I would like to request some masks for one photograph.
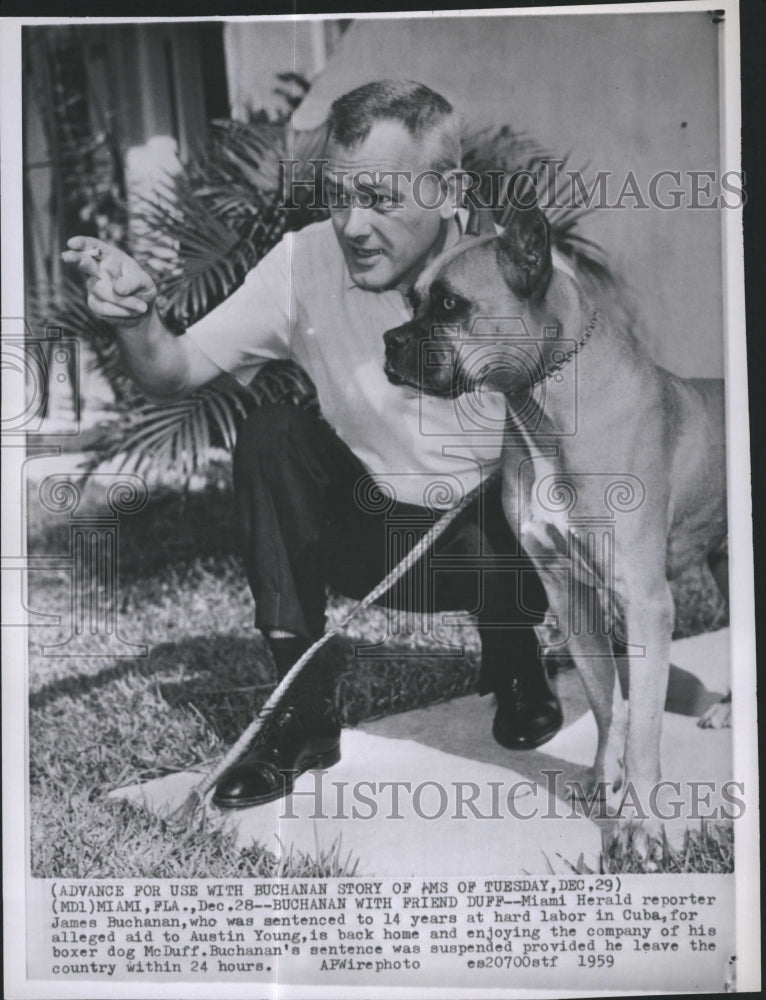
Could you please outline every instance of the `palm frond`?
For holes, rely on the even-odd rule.
[[[269,123],[248,124],[217,121],[207,150],[188,161],[183,171],[168,181],[168,196],[139,200],[136,221],[139,229],[158,235],[158,242],[177,257],[178,267],[155,269],[155,276],[166,307],[168,323],[182,329],[199,318],[230,294],[243,280],[248,270],[276,244],[295,217],[288,218],[282,206],[282,175],[280,164],[287,154],[286,127]]]
[[[207,165],[224,173],[231,171],[256,191],[278,193],[281,185],[281,173],[280,162],[285,156],[285,127],[266,123],[257,125],[231,121],[219,120],[214,123]]]
[[[251,409],[264,403],[288,403],[318,410],[314,386],[298,366],[291,363],[266,362],[250,386],[210,384],[179,400],[161,404],[143,402],[120,420],[109,424],[90,458],[89,469],[108,461],[114,463],[117,469],[145,474],[156,468],[172,468],[185,477],[204,470],[208,464],[212,448],[233,449],[239,427]]]
[[[213,440],[210,433],[208,414],[211,400],[218,399],[220,404],[238,410],[242,405],[234,392],[209,386],[195,392],[181,400],[163,405],[146,403],[137,408],[124,420],[111,423],[91,456],[90,467],[94,468],[106,461],[114,462],[118,469],[145,474],[155,467],[173,467],[187,476],[205,467]],[[221,437],[221,447],[233,447],[233,438],[226,428]]]
[[[142,229],[162,235],[156,242],[175,254],[178,263],[158,270],[149,259],[143,262],[153,270],[159,291],[178,320],[187,325],[195,320],[228,295],[241,279],[237,271],[243,268],[238,255],[240,236],[222,224],[182,179],[174,185],[174,200],[141,198],[138,215]]]
[[[614,287],[615,279],[597,242],[582,235],[580,230],[583,220],[594,210],[593,206],[578,208],[571,205],[557,205],[555,187],[557,174],[571,167],[571,154],[557,155],[541,146],[524,134],[515,132],[509,125],[496,128],[487,128],[467,133],[464,137],[464,167],[480,174],[484,179],[477,193],[488,203],[497,191],[506,196],[516,177],[530,183],[529,178],[535,178],[535,192],[538,203],[546,206],[546,214],[551,226],[552,241],[557,250],[570,259],[575,268],[590,281],[606,290]],[[576,171],[587,181],[589,167],[586,163]],[[496,216],[499,221],[504,205],[496,205]],[[516,190],[516,194],[526,198],[528,192]],[[493,171],[498,174],[493,183],[490,179]]]

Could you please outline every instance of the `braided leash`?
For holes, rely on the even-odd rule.
[[[433,544],[500,472],[496,469],[492,474],[467,493],[457,506],[444,513],[382,581],[357,604],[340,624],[327,631],[304,652],[276,687],[256,717],[218,763],[191,792],[183,804],[167,817],[169,826],[180,828],[185,826],[223,774],[241,755],[258,734],[289,688],[320,649],[335,636],[342,633],[360,612],[373,604],[395,584],[406,575]]]

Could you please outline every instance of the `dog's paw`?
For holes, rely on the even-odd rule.
[[[731,727],[731,695],[729,694],[719,702],[709,707],[698,720],[698,726],[702,728],[709,728],[718,729]]]
[[[664,840],[662,823],[654,817],[641,820],[620,816],[610,831],[604,835],[604,854],[614,860],[626,860],[639,866],[642,871],[658,871],[663,855]]]
[[[567,781],[568,797],[571,802],[583,804],[587,809],[592,810],[595,804],[599,806],[598,815],[604,817],[615,810],[621,799],[621,792],[624,782],[624,769],[620,760],[615,759],[610,766],[596,766],[589,768],[583,781]]]

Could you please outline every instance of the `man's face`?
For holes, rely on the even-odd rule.
[[[449,221],[454,214],[454,195],[436,175],[425,173],[433,160],[433,142],[417,142],[399,122],[381,121],[373,125],[367,138],[356,147],[346,148],[332,142],[328,145],[325,192],[330,206],[332,222],[353,282],[362,288],[377,290],[398,287],[406,291],[428,261],[442,249]]]

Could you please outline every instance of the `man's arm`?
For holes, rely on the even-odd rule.
[[[128,374],[147,397],[160,401],[180,397],[221,375],[221,370],[187,337],[176,337],[164,325],[155,306],[157,290],[152,278],[128,255],[108,244],[91,237],[73,237],[67,244],[69,249],[61,255],[64,261],[75,266],[86,278],[89,308],[97,317],[114,326],[116,340]]]

